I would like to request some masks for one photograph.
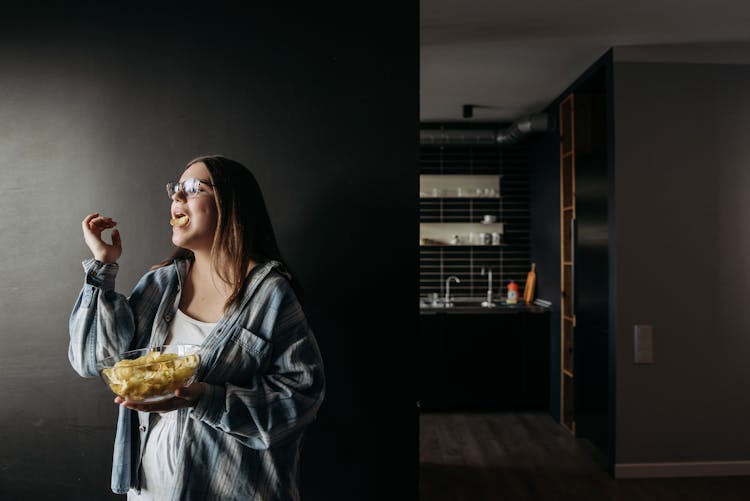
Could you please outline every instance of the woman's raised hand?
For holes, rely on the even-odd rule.
[[[94,258],[104,263],[114,263],[118,260],[122,253],[122,248],[119,230],[113,230],[111,236],[112,240],[111,244],[106,243],[102,238],[102,231],[116,227],[117,222],[110,218],[102,216],[98,213],[93,213],[86,216],[82,222],[82,228],[85,242],[91,251]]]

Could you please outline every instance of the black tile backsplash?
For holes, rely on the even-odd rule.
[[[421,145],[419,171],[425,174],[500,175],[500,198],[430,198],[420,199],[420,222],[427,223],[452,222],[475,222],[485,214],[496,215],[498,223],[503,223],[503,246],[420,246],[420,295],[425,296],[435,292],[444,295],[446,278],[454,274],[461,280],[461,284],[451,283],[451,295],[483,297],[487,290],[487,277],[481,275],[481,267],[490,267],[493,273],[493,290],[496,297],[499,291],[505,297],[507,284],[512,280],[518,284],[521,298],[526,275],[530,269],[530,226],[528,160],[527,147],[525,142],[511,145]]]

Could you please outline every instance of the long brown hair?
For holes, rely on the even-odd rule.
[[[219,155],[197,157],[186,164],[185,169],[198,162],[203,162],[209,171],[210,181],[214,186],[214,197],[218,214],[218,219],[211,250],[213,265],[219,276],[223,281],[232,286],[232,292],[225,305],[226,309],[243,294],[247,284],[247,273],[250,262],[254,261],[259,264],[271,260],[283,262],[260,187],[254,175],[243,165],[238,162]],[[156,265],[152,269],[168,265],[178,258],[194,259],[192,251],[178,246],[170,258]]]

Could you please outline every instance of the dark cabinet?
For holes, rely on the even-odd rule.
[[[521,406],[525,409],[541,409],[548,410],[549,404],[550,378],[550,315],[548,311],[540,313],[528,313],[522,316],[522,325],[524,354],[523,359],[524,390],[521,396]]]
[[[547,407],[549,391],[549,312],[512,311],[508,313],[468,314],[440,312],[420,315],[420,361],[418,387],[420,405],[423,410],[515,410]]]
[[[609,308],[609,256],[611,252],[609,218],[611,180],[610,173],[612,156],[611,133],[611,110],[608,106],[609,66],[601,66],[576,91],[568,96],[561,105],[561,124],[572,123],[574,133],[569,148],[565,147],[565,137],[561,135],[561,167],[564,181],[566,170],[566,161],[571,160],[573,167],[568,180],[573,190],[570,205],[561,207],[561,216],[565,221],[569,213],[572,217],[571,231],[565,230],[562,236],[569,239],[570,257],[565,259],[566,247],[562,249],[562,270],[566,278],[562,293],[561,304],[564,363],[561,373],[562,382],[561,409],[562,423],[578,437],[590,440],[606,456],[610,456],[610,445],[614,432],[613,408],[610,404],[609,397],[613,387],[613,373],[610,369]],[[566,117],[563,103],[569,103]]]

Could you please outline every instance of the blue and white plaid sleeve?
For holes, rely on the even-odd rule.
[[[85,280],[75,304],[69,320],[70,343],[69,348],[69,359],[72,366],[79,375],[86,377],[97,377],[96,361],[127,350],[135,331],[133,314],[128,299],[114,291],[115,280],[119,266],[115,263],[110,264],[90,259],[83,261]]]

